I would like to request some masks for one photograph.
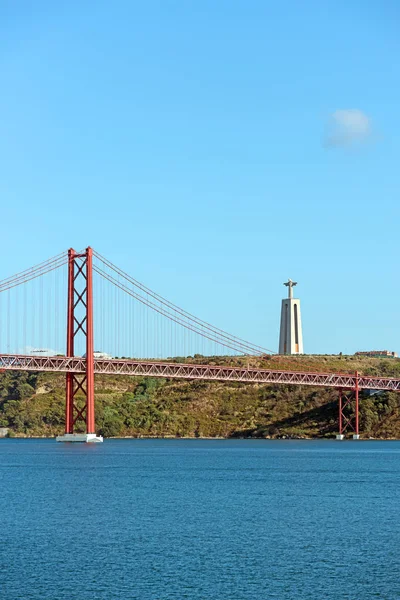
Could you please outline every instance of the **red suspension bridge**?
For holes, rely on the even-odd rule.
[[[180,308],[134,279],[89,247],[80,253],[72,249],[21,273],[0,282],[0,370],[57,372],[66,374],[65,436],[60,439],[70,440],[101,441],[95,434],[95,407],[94,380],[95,374],[125,375],[242,382],[246,383],[300,385],[336,388],[339,392],[339,436],[343,437],[346,431],[353,431],[355,438],[359,437],[359,390],[400,391],[400,379],[364,376],[359,374],[317,373],[199,364],[171,361],[166,357],[195,355],[246,356],[262,356],[273,352],[217,328]],[[67,315],[66,352],[59,351],[62,345],[60,334],[65,328],[65,311]],[[81,435],[75,433],[77,423],[84,421],[87,434]],[[102,351],[95,353],[94,338]],[[346,409],[350,404],[354,407],[351,417]]]

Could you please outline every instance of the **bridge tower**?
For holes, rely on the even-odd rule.
[[[65,435],[56,437],[57,441],[76,442],[103,442],[102,436],[96,436],[95,429],[94,374],[94,344],[93,321],[93,249],[89,247],[81,255],[71,248],[68,252],[68,293],[67,316],[67,346],[66,357],[75,357],[75,339],[78,334],[84,336],[86,344],[86,372],[82,374],[67,372],[66,380]],[[75,433],[75,426],[78,421],[85,422],[86,433]]]
[[[293,287],[298,284],[290,279],[284,285],[288,287],[288,298],[282,300],[280,331],[279,348],[279,354],[304,354],[301,317],[300,300],[296,298],[293,298]]]

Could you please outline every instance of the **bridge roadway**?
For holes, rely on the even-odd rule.
[[[396,391],[400,392],[400,379],[380,377],[372,377],[353,374],[303,372],[271,370],[255,368],[246,368],[178,363],[169,362],[125,359],[94,359],[95,374],[142,376],[186,379],[191,380],[208,380],[271,384],[279,384],[302,385],[350,389],[354,389],[358,383],[358,389],[364,389]],[[0,357],[0,370],[37,371],[41,372],[80,373],[86,373],[85,359],[81,357],[9,355],[3,353]]]

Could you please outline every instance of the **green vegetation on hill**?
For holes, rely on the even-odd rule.
[[[337,394],[335,390],[309,387],[286,386],[159,379],[119,376],[96,376],[96,415],[97,431],[107,437],[117,436],[264,437],[331,437],[337,432]],[[8,427],[12,436],[52,436],[62,433],[64,428],[64,410],[65,376],[56,374],[17,372],[0,373],[0,427]],[[400,360],[329,356],[267,357],[255,358],[204,357],[197,355],[193,358],[172,360],[200,363],[258,366],[269,369],[333,372],[359,372],[364,374],[400,377]],[[360,413],[360,429],[364,437],[400,438],[400,394],[385,393],[375,396],[361,396]]]

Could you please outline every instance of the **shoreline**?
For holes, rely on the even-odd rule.
[[[117,436],[105,437],[104,440],[197,440],[224,441],[243,440],[247,441],[251,440],[258,441],[337,441],[335,435],[329,436],[316,436],[310,437],[290,436],[284,435],[275,437],[236,436],[226,437],[219,436],[215,437],[207,436]],[[55,440],[56,435],[48,436],[31,436],[18,434],[20,435],[13,435],[0,437],[0,442],[3,440]],[[360,437],[359,440],[353,440],[350,436],[341,441],[400,441],[400,438],[390,437]]]

